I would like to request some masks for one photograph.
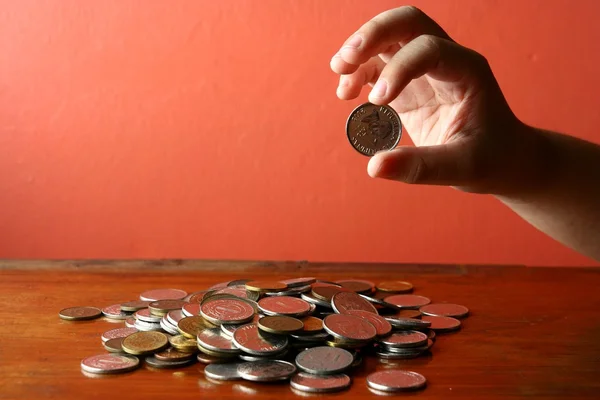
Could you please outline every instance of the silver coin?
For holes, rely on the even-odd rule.
[[[142,331],[158,331],[162,330],[162,328],[160,322],[158,323],[148,323],[143,321],[137,320],[136,321],[134,325],[137,330]]]
[[[412,371],[396,370],[382,370],[368,375],[366,379],[368,386],[374,389],[386,392],[394,392],[399,391],[414,390],[422,388],[426,385],[426,378],[422,375]]]
[[[133,328],[135,324],[136,319],[135,318],[130,316],[125,321],[125,326],[129,328]]]
[[[260,332],[256,324],[252,323],[240,327],[234,332],[233,339],[234,345],[243,351],[250,354],[261,356],[279,353],[287,347],[289,343],[287,337],[282,335],[274,335]]]
[[[108,354],[103,354],[89,357],[81,361],[81,367],[85,372],[97,374],[101,374],[122,373],[134,370],[139,366],[139,358],[133,356],[110,353]]]
[[[243,363],[211,363],[204,368],[204,373],[207,377],[218,380],[241,380],[242,378],[238,371],[238,366]]]
[[[305,392],[312,393],[324,393],[341,391],[351,386],[351,380],[349,376],[345,374],[325,375],[316,375],[300,372],[292,377],[290,384],[292,388]]]
[[[398,294],[385,297],[384,301],[389,304],[393,304],[400,307],[404,309],[417,309],[432,302],[429,298],[422,296],[410,294]]]
[[[383,317],[377,314],[372,313],[367,311],[359,310],[348,310],[347,313],[354,316],[360,317],[364,319],[373,325],[376,329],[376,335],[380,337],[387,336],[391,332],[392,328],[391,324]]]
[[[377,105],[367,102],[356,107],[351,113],[346,123],[346,131],[348,139],[353,148],[362,155],[371,156],[380,151],[386,150],[390,150],[396,147],[400,140],[402,132],[402,126],[400,118],[396,112],[392,107],[385,105]]]
[[[200,315],[200,304],[198,303],[188,303],[183,306],[181,310],[172,310],[175,311],[180,311],[182,315],[189,317],[193,316],[197,316]]]
[[[111,339],[120,338],[124,338],[134,333],[138,332],[138,330],[134,328],[130,328],[124,327],[126,328],[119,328],[113,329],[103,333],[101,338],[103,342],[106,342]]]
[[[177,289],[153,289],[155,290],[144,291],[140,296],[140,300],[144,301],[148,301],[153,302],[151,301],[166,300],[181,300],[187,296],[187,292]]]
[[[174,327],[167,322],[165,318],[162,318],[160,324],[161,328],[167,332],[172,335],[177,335],[180,333],[179,332],[176,327]]]
[[[307,315],[310,310],[310,305],[304,300],[288,296],[280,296],[276,297],[266,297],[258,301],[258,306],[260,311],[267,315],[298,316]]]
[[[295,334],[289,335],[293,338],[299,341],[306,342],[319,342],[327,340],[331,337],[330,336],[327,332],[316,332],[318,333],[310,334]]]
[[[383,317],[394,327],[400,329],[425,329],[431,327],[431,322],[423,319],[409,318],[387,317]]]
[[[247,292],[245,286],[246,285],[238,285],[234,286],[229,286],[225,288],[215,291],[215,294],[230,294],[236,297],[244,298],[248,298]]]
[[[301,299],[302,299],[309,303],[314,304],[314,305],[328,308],[332,308],[332,307],[331,303],[324,300],[319,299],[315,297],[310,293],[302,293],[301,295]]]
[[[238,372],[242,378],[251,381],[268,382],[289,379],[297,370],[295,366],[288,362],[280,360],[264,360],[266,361],[248,362],[238,365]]]
[[[194,358],[190,359],[181,361],[170,361],[160,360],[156,358],[156,357],[152,355],[145,358],[145,362],[150,366],[156,368],[162,369],[173,368],[178,368],[187,366],[194,363]]]
[[[451,317],[431,316],[422,316],[422,320],[426,321],[431,323],[430,329],[437,332],[449,332],[458,330],[461,328],[461,324],[460,320]]]
[[[428,335],[424,333],[417,331],[401,331],[395,332],[389,336],[379,340],[383,344],[390,347],[400,347],[404,348],[411,347],[417,347],[422,346],[427,344],[428,339]]]
[[[269,292],[265,293],[265,296],[295,296],[299,295],[303,293],[306,293],[311,291],[311,285],[305,285],[307,286],[302,286],[290,289],[285,291],[275,292]]]
[[[252,281],[252,279],[239,279],[237,280],[229,281],[228,286],[237,286],[244,285],[248,282]]]
[[[223,333],[220,328],[211,328],[209,329],[205,329],[198,334],[197,338],[198,344],[207,349],[218,352],[227,353],[231,353],[236,354],[241,352],[232,342],[232,338]]]
[[[222,324],[221,326],[220,324],[220,328],[224,334],[228,335],[228,336],[232,337],[236,329],[242,325],[226,324]]]
[[[436,316],[441,316],[457,318],[463,318],[469,315],[469,309],[464,306],[455,304],[437,303],[433,304],[429,304],[420,308],[421,313],[425,315]]]
[[[133,301],[127,302],[120,304],[120,306],[121,310],[127,312],[134,312],[140,309],[147,308],[148,308],[150,302],[146,301],[137,300]]]
[[[337,314],[333,314],[323,318],[323,329],[336,338],[344,340],[363,341],[367,341],[373,339],[377,333],[376,328],[370,323],[363,318],[351,315]]]
[[[384,351],[376,351],[375,354],[377,357],[383,360],[398,360],[411,359],[419,357],[422,353],[423,352],[405,352],[401,353]]]
[[[396,345],[391,346],[386,344],[382,344],[381,347],[382,351],[394,353],[421,353],[429,350],[433,346],[433,342],[431,339],[427,339],[426,343],[424,345],[413,347],[400,347]]]
[[[359,297],[360,296],[371,303],[379,305],[385,308],[396,310],[402,310],[403,308],[399,306],[389,303],[388,303],[383,300],[379,299],[359,293]]]
[[[172,325],[177,326],[180,320],[184,318],[185,316],[182,311],[183,310],[173,310],[168,312],[167,317],[168,320]]]
[[[225,323],[234,323],[241,324],[252,320],[255,312],[253,307],[247,302],[240,299],[232,298],[223,298],[210,301],[202,304],[200,312],[203,317],[215,325],[219,325]]]
[[[334,295],[331,302],[333,310],[337,313],[342,314],[349,314],[349,311],[354,310],[358,310],[370,312],[374,314],[378,314],[377,309],[369,302],[354,292],[339,292]]]
[[[162,317],[151,314],[149,309],[145,308],[147,309],[142,309],[135,312],[133,315],[137,320],[145,322],[154,323],[159,323]]]
[[[214,291],[225,288],[233,281],[226,281],[228,282],[224,282],[218,283],[208,288],[209,291]]]
[[[316,282],[316,278],[312,277],[303,277],[299,278],[295,278],[286,280],[282,280],[281,282],[286,284],[289,288],[294,288],[298,287],[309,286],[314,283]]]
[[[310,374],[327,375],[336,374],[342,372],[351,366],[354,360],[352,354],[348,351],[344,349],[326,346],[319,346],[303,351],[297,355],[295,361],[298,368]]]
[[[110,319],[123,320],[127,319],[130,315],[130,313],[127,313],[121,310],[121,304],[116,304],[103,308],[102,311],[103,315],[108,318]]]
[[[281,352],[273,355],[267,356],[257,356],[246,354],[239,354],[238,357],[243,360],[248,362],[252,362],[268,360],[273,359],[280,359],[284,358],[287,354],[288,353],[288,349],[286,349]]]

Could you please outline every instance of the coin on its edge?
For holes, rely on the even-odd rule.
[[[353,148],[360,153],[367,156],[373,156],[376,152],[384,150],[390,150],[396,147],[400,140],[402,131],[402,126],[400,118],[394,109],[385,105],[375,105],[371,103],[364,103],[355,108],[351,113],[346,123],[346,133],[349,141]]]

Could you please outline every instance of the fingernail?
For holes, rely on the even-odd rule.
[[[348,48],[358,48],[361,44],[363,40],[363,38],[359,35],[355,35],[347,41],[344,45],[343,47]]]
[[[377,98],[383,98],[385,95],[387,91],[387,83],[384,79],[379,79],[373,88],[370,93],[370,97]]]

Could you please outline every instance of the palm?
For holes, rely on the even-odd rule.
[[[427,76],[423,76],[418,79],[412,81],[390,105],[397,111],[404,126],[417,146],[423,146],[438,145],[446,143],[463,127],[469,114],[470,105],[466,95],[469,90],[468,86],[458,82],[443,82]]]

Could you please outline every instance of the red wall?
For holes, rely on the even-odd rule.
[[[342,102],[335,97],[337,82],[328,62],[345,38],[369,18],[386,9],[401,5],[398,1],[326,1],[322,0],[186,1],[50,1],[0,0],[0,258],[113,258],[156,257],[470,263],[520,263],[534,265],[597,265],[545,237],[491,197],[459,193],[449,188],[413,187],[369,178],[366,172],[367,158],[356,153],[346,141],[344,126],[348,113],[367,96],[353,102]],[[486,54],[513,109],[527,122],[600,142],[599,6],[599,1],[532,1],[430,0],[414,2],[445,27],[453,39]]]

